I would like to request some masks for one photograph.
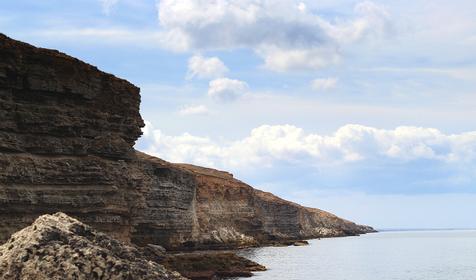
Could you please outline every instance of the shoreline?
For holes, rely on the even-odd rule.
[[[328,239],[335,238],[353,237],[374,233],[378,233],[378,231],[374,231],[368,233],[352,235],[346,235],[322,237],[294,240],[286,240],[264,243],[253,246],[244,246],[225,249],[209,249],[187,251],[177,250],[171,251],[167,251],[163,261],[159,262],[167,268],[178,272],[182,275],[193,280],[201,280],[216,279],[213,277],[250,277],[254,276],[254,272],[263,272],[269,270],[266,266],[249,259],[249,258],[240,255],[240,251],[272,247],[295,247],[310,246],[309,241],[314,240]]]

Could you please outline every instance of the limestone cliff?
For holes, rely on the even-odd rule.
[[[180,164],[176,166],[193,172],[198,183],[196,197],[196,210],[200,234],[199,245],[206,245],[203,247],[220,247],[224,245],[237,246],[278,242],[284,240],[295,240],[322,237],[333,237],[363,234],[375,231],[370,227],[357,225],[352,222],[344,220],[322,210],[304,207],[277,197],[272,194],[258,190],[234,178],[231,173],[185,164]]]
[[[126,81],[100,71],[94,67],[57,51],[38,48],[0,35],[0,241],[4,241],[13,233],[30,224],[40,215],[61,211],[73,216],[124,241],[140,244],[161,244],[169,248],[193,248],[232,247],[284,240],[360,234],[373,230],[341,219],[323,211],[303,207],[257,190],[235,179],[229,173],[183,164],[173,164],[135,151],[132,146],[140,135],[143,122],[139,112],[140,97],[138,88]]]

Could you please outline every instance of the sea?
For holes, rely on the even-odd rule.
[[[302,247],[268,247],[242,250],[238,254],[268,267],[268,271],[255,273],[251,280],[275,280],[279,279],[294,280],[476,280],[476,230],[422,230],[420,231],[386,231],[353,237],[332,238],[316,240],[310,240],[310,245]]]

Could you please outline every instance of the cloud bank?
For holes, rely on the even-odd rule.
[[[157,4],[160,24],[164,32],[164,43],[168,48],[178,51],[249,48],[253,50],[264,60],[264,64],[268,69],[276,71],[285,71],[295,69],[319,69],[339,62],[341,56],[340,51],[341,47],[366,39],[379,38],[391,31],[390,17],[385,8],[369,1],[360,2],[355,6],[354,15],[351,19],[345,19],[327,20],[306,7],[304,2],[299,3],[289,0],[278,1],[264,0],[224,0],[220,1],[206,0],[162,0]]]
[[[302,165],[314,167],[374,161],[381,162],[406,163],[414,161],[424,160],[441,162],[447,164],[463,164],[474,165],[476,161],[476,131],[447,135],[436,129],[404,126],[392,130],[380,129],[359,125],[347,125],[340,128],[331,135],[322,135],[314,133],[306,133],[303,129],[289,125],[264,125],[253,129],[249,135],[243,139],[226,142],[218,142],[206,137],[198,137],[186,133],[179,136],[164,135],[160,130],[155,129],[149,121],[144,129],[144,139],[148,144],[146,152],[159,156],[174,162],[186,162],[224,168],[259,167],[270,167],[284,163],[296,165]]]

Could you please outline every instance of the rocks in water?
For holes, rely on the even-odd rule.
[[[40,215],[63,212],[117,239],[139,245],[158,244],[173,250],[215,249],[254,246],[276,242],[311,238],[352,235],[369,232],[373,229],[350,222],[318,209],[307,208],[258,190],[234,178],[231,173],[185,164],[173,164],[134,150],[133,145],[140,135],[143,122],[139,112],[140,97],[138,88],[126,81],[103,72],[92,66],[57,51],[38,48],[0,35],[0,165],[0,242],[7,240],[11,234],[29,225]]]
[[[0,248],[0,279],[9,280],[26,280],[35,279],[39,280],[62,279],[125,279],[129,280],[138,279],[171,279],[178,280],[185,279],[176,272],[169,271],[162,266],[154,262],[146,260],[140,251],[134,247],[125,244],[96,231],[90,227],[62,213],[51,215],[45,215],[40,217],[30,226],[16,233],[4,244]]]
[[[305,240],[299,240],[301,241],[297,241],[293,243],[293,246],[308,246],[309,244],[309,242]]]
[[[266,267],[245,258],[239,256],[232,252],[213,252],[210,251],[206,252],[182,253],[168,255],[162,263],[169,269],[178,271],[185,277],[196,280],[205,279],[218,279],[224,277],[251,277],[255,271],[265,271]]]
[[[308,246],[309,244],[310,243],[306,240],[279,240],[281,241],[277,241],[269,242],[268,245],[276,247],[280,247],[295,246]]]

